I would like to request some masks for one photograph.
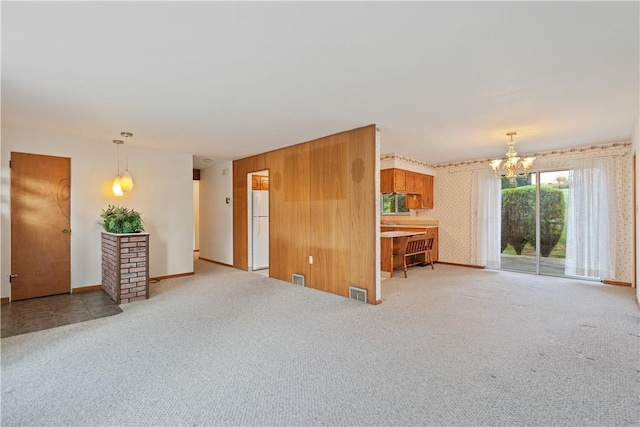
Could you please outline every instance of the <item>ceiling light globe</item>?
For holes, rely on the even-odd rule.
[[[122,193],[126,193],[130,192],[133,188],[133,181],[131,176],[129,172],[125,171],[120,179],[120,186]]]
[[[122,177],[118,176],[114,179],[112,186],[112,190],[114,195],[117,196],[123,196],[124,193],[123,193],[121,185],[121,178]]]

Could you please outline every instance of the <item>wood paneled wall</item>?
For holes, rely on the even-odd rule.
[[[247,173],[268,169],[270,180],[270,276],[290,283],[292,273],[304,274],[306,286],[348,297],[349,285],[368,289],[368,302],[374,304],[376,292],[375,234],[376,230],[375,156],[376,126],[370,125],[234,162],[234,267],[247,270],[248,266],[247,251]],[[309,264],[309,256],[313,256],[314,264]]]
[[[310,177],[309,164],[309,144],[302,144],[284,149],[267,153],[267,162],[270,172],[270,257],[269,276],[291,283],[293,273],[304,275],[308,282],[310,276],[308,259],[310,231],[311,227],[309,199],[310,192],[309,181]]]

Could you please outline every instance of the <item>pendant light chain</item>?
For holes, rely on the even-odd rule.
[[[113,143],[117,145],[117,174],[113,182],[112,186],[112,190],[115,196],[122,196],[123,194],[121,185],[120,166],[120,146],[124,142],[121,140],[113,140]]]
[[[127,144],[127,147],[125,147],[125,170],[122,175],[121,186],[123,193],[128,193],[132,190],[134,186],[132,177],[128,170],[128,143],[128,139],[134,135],[130,132],[121,132],[121,136],[124,137]]]

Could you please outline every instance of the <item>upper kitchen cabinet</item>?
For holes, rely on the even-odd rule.
[[[419,173],[405,171],[405,187],[407,193],[416,194],[422,194],[423,186],[423,175]]]
[[[395,169],[384,169],[380,171],[380,189],[381,193],[394,193],[394,173]]]
[[[408,207],[413,208],[433,208],[433,176],[400,169],[384,169],[380,171],[380,185],[381,193],[403,193],[417,195],[421,197],[412,199],[417,205]]]
[[[269,177],[267,176],[261,176],[260,179],[260,188],[263,190],[268,190],[269,188]]]
[[[431,175],[422,175],[423,188],[422,193],[422,208],[428,209],[432,209],[434,204],[434,177]]]
[[[252,175],[252,190],[268,190],[269,188],[269,178],[268,176],[260,175]]]
[[[406,182],[406,175],[411,172],[409,172],[399,169],[395,169],[393,170],[394,180],[394,191],[397,192],[405,192],[407,191]]]

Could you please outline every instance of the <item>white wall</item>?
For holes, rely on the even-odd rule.
[[[135,136],[128,145],[129,167],[135,185],[132,192],[122,197],[112,196],[111,185],[117,169],[117,147],[110,141],[89,141],[71,137],[2,128],[1,157],[6,160],[1,164],[1,243],[2,256],[1,297],[10,297],[10,286],[8,278],[11,264],[10,251],[11,246],[10,223],[10,171],[8,163],[11,151],[66,157],[71,158],[71,288],[101,284],[100,219],[101,210],[109,204],[117,204],[141,211],[145,231],[150,232],[150,276],[154,277],[193,272],[192,155],[146,148],[135,145]]]
[[[193,250],[199,250],[200,244],[200,236],[199,203],[200,181],[194,180],[193,183],[193,214],[194,218],[193,241]]]
[[[229,265],[233,265],[233,202],[232,198],[233,182],[232,161],[227,161],[201,170],[200,179],[200,257],[206,259]],[[229,203],[225,202],[229,197]]]
[[[634,212],[634,216],[636,236],[636,242],[640,242],[640,219],[638,202],[640,204],[640,157],[638,152],[640,144],[640,113],[632,135],[632,153],[635,154],[635,175],[634,177],[636,185]],[[636,293],[638,302],[640,305],[640,286],[638,286],[637,280],[639,276],[640,258],[640,250],[636,249],[636,254],[634,275],[634,279],[633,283],[636,288]]]

